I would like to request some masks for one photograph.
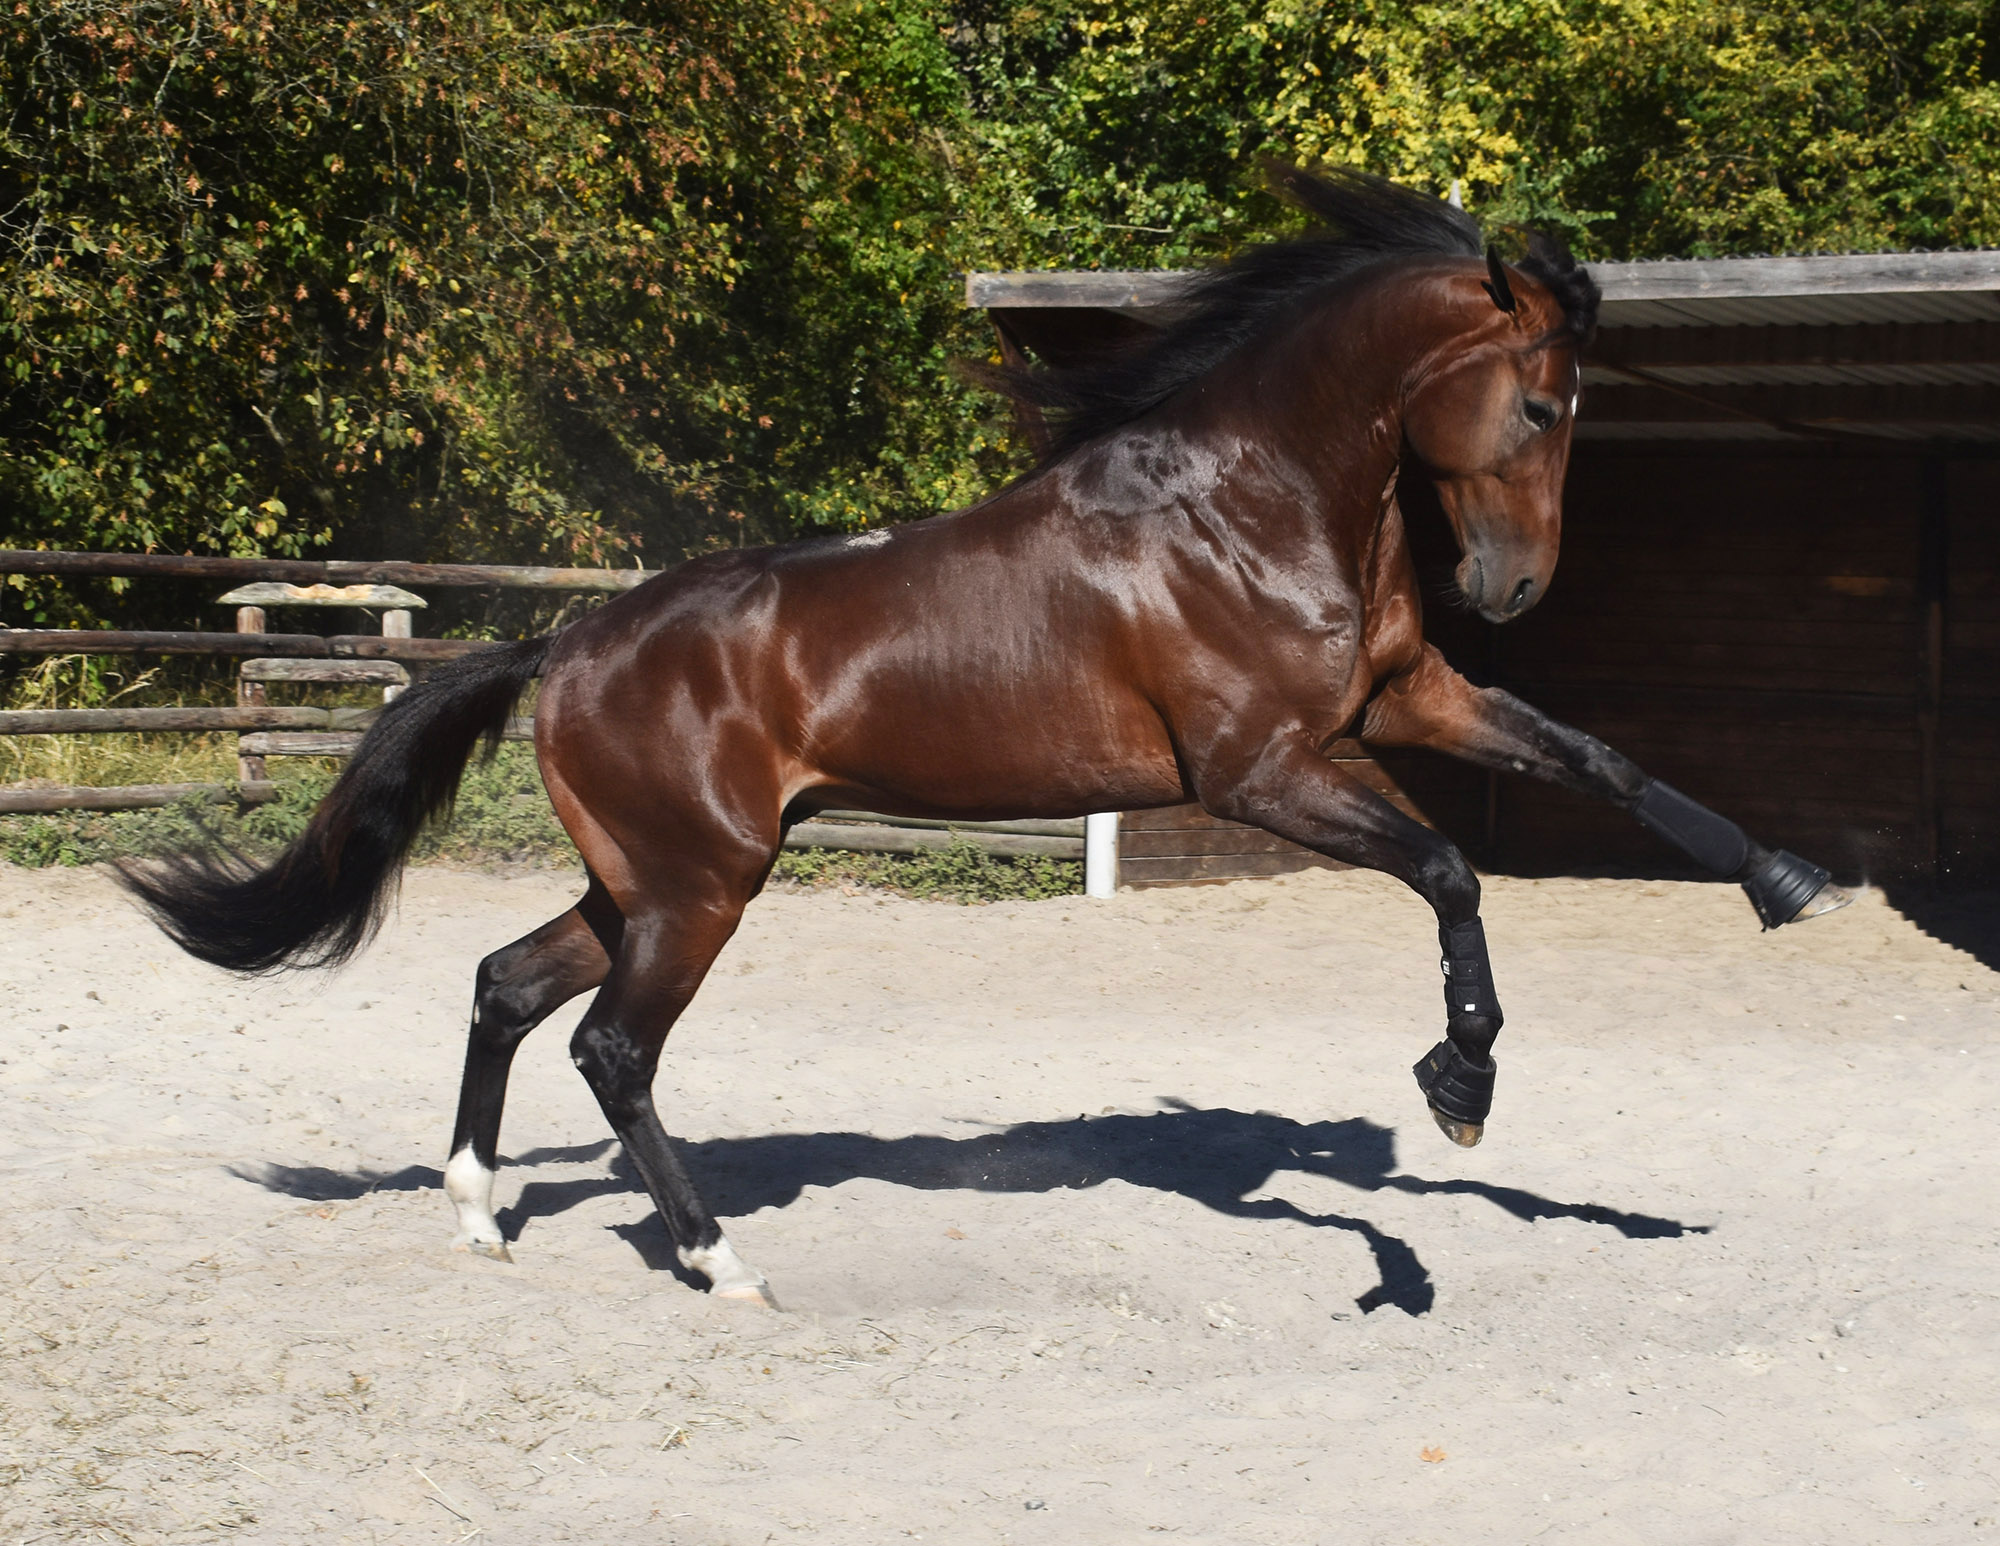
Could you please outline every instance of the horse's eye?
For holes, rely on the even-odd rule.
[[[1560,416],[1560,410],[1555,406],[1533,399],[1525,399],[1523,407],[1524,415],[1538,433],[1545,433],[1554,427]]]

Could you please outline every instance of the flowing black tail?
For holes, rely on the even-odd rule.
[[[301,836],[270,864],[261,868],[231,852],[184,853],[120,866],[123,882],[176,944],[201,960],[244,974],[340,965],[362,948],[378,930],[407,852],[427,821],[448,811],[476,744],[484,737],[489,754],[497,745],[515,702],[538,671],[552,641],[546,637],[472,653],[439,669],[390,704],[366,735]]]

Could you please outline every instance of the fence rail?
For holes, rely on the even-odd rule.
[[[160,808],[190,800],[213,804],[237,801],[246,804],[266,803],[276,797],[277,787],[273,782],[247,782],[239,784],[191,783],[121,786],[105,788],[73,786],[0,788],[0,814],[42,814],[69,811],[98,812]]]
[[[221,582],[274,581],[299,585],[384,584],[454,588],[489,587],[585,592],[615,592],[633,588],[660,571],[526,566],[429,564],[387,561],[245,559],[184,555],[25,550],[0,550],[0,574],[89,577],[190,578]]]
[[[351,635],[280,634],[245,632],[72,630],[0,630],[0,654],[47,655],[103,655],[152,654],[266,658],[388,660],[437,663],[492,647],[488,641]]]

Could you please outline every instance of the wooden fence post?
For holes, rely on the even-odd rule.
[[[261,755],[243,755],[239,749],[238,764],[238,784],[269,781],[265,760]],[[266,626],[266,612],[261,606],[240,606],[236,615],[236,632],[248,634],[263,634]],[[264,707],[267,703],[267,692],[263,682],[243,678],[239,665],[238,704],[243,707]]]
[[[412,625],[413,615],[408,608],[397,608],[384,611],[382,615],[382,637],[406,639],[413,637]],[[402,686],[390,685],[383,688],[382,697],[385,704],[392,702],[406,689]]]

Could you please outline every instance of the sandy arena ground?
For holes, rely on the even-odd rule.
[[[564,1052],[574,1007],[531,1039],[517,1065],[500,1189],[518,1265],[453,1254],[440,1182],[473,963],[572,899],[567,877],[413,872],[391,933],[344,976],[243,987],[177,956],[97,874],[0,870],[0,1166],[6,1173],[0,1539],[13,1542],[762,1543],[1449,1543],[2000,1542],[2000,1256],[1995,1256],[2000,977],[1867,895],[1846,913],[1764,936],[1734,888],[1621,881],[1492,881],[1486,913],[1508,1023],[1497,1112],[1484,1148],[1458,1152],[1434,1131],[1408,1073],[1441,1017],[1429,915],[1390,882],[1357,873],[983,909],[809,893],[761,898],[667,1051],[660,1104],[740,1250],[772,1278],[783,1312],[709,1303],[670,1274],[665,1239]]]

